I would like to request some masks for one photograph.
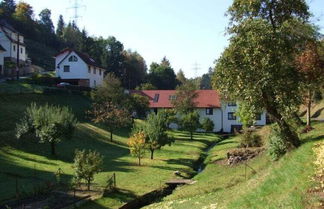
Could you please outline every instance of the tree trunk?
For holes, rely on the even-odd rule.
[[[51,149],[51,153],[52,155],[56,155],[55,147],[55,143],[53,140],[51,143],[50,141]]]
[[[194,132],[190,131],[190,139],[193,140],[193,133]]]
[[[87,187],[88,191],[90,191],[90,187],[91,181],[89,178],[87,182]]]
[[[307,106],[306,104],[307,108],[307,120],[306,124],[307,126],[311,126],[311,108],[312,98],[312,94],[311,90],[308,91]]]
[[[113,133],[111,129],[110,131],[110,139],[112,143],[113,141]]]
[[[141,166],[141,157],[138,157],[138,165]]]
[[[297,112],[294,112],[293,115],[293,119],[297,126],[303,126],[304,124],[304,123],[299,116]]]
[[[153,160],[154,150],[155,149],[150,149],[151,153],[151,160]]]
[[[283,117],[278,111],[275,106],[276,105],[271,102],[269,102],[267,95],[263,94],[263,97],[266,109],[269,115],[271,115],[274,121],[277,122],[278,125],[280,129],[281,133],[284,137],[284,140],[289,143],[291,147],[297,147],[301,144],[297,134],[292,130],[291,129],[290,125],[285,121]]]

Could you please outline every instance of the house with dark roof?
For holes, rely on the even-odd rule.
[[[86,54],[75,50],[67,48],[55,55],[56,76],[62,80],[71,84],[76,85],[95,88],[97,86],[102,84],[106,69],[105,69],[97,64],[94,59],[93,59]]]
[[[214,132],[232,132],[236,129],[241,129],[242,125],[239,119],[235,114],[238,107],[238,104],[232,102],[222,101],[221,97],[217,91],[213,90],[196,90],[197,96],[194,101],[196,109],[200,116],[200,120],[203,120],[204,118],[208,118],[212,120],[214,124]],[[133,90],[129,93],[134,94],[138,94],[147,97],[149,100],[149,106],[151,111],[156,113],[164,109],[168,109],[173,108],[172,100],[176,100],[176,90]],[[257,116],[256,121],[256,126],[262,126],[266,124],[266,113],[264,112]],[[171,127],[177,129],[179,125],[175,124],[172,124]]]
[[[9,24],[4,20],[0,20],[0,43],[2,47],[5,51],[4,52],[0,54],[0,59],[4,58],[5,62],[9,61],[13,63],[17,63],[17,57],[19,57],[19,60],[20,66],[25,66],[29,63],[27,62],[28,58],[26,51],[26,47],[24,41],[24,36],[21,34],[16,30]],[[3,75],[9,76],[15,74],[16,70],[15,68],[9,69],[5,69],[4,69],[3,65],[2,68],[0,72],[0,76]]]

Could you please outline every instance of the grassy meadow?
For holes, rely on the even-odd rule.
[[[86,118],[84,113],[91,103],[86,96],[68,94],[64,95],[22,94],[20,95],[8,95],[0,97],[0,113],[1,117],[0,126],[1,145],[0,150],[0,188],[6,188],[6,192],[0,192],[0,202],[15,197],[16,181],[17,178],[20,191],[31,192],[35,185],[48,181],[55,181],[55,173],[60,167],[63,172],[62,179],[65,181],[71,181],[73,174],[72,165],[75,149],[91,149],[96,150],[104,155],[104,165],[103,172],[96,175],[94,183],[98,186],[105,186],[108,179],[114,173],[116,173],[118,192],[110,194],[103,198],[89,204],[84,208],[118,208],[127,201],[163,186],[165,181],[175,178],[174,171],[178,170],[185,175],[190,175],[194,173],[193,166],[198,159],[205,148],[210,144],[220,139],[216,134],[195,134],[194,140],[190,140],[187,133],[181,132],[169,132],[176,138],[176,142],[171,146],[166,146],[155,152],[154,160],[149,160],[149,152],[142,162],[142,166],[137,166],[137,159],[130,155],[126,143],[129,136],[129,129],[124,129],[116,131],[114,135],[114,142],[110,142],[109,137],[109,133],[102,127],[97,126],[89,122]],[[33,139],[16,141],[15,136],[15,124],[22,117],[25,110],[32,102],[39,104],[47,104],[64,105],[70,107],[77,117],[80,122],[74,136],[71,140],[64,141],[57,145],[57,157],[51,156],[49,144],[40,144]]]

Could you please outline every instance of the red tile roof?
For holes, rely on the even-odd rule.
[[[173,106],[169,97],[176,94],[176,90],[134,90],[130,92],[132,93],[136,93],[145,96],[149,98],[150,105],[149,103],[150,108],[172,108]],[[197,98],[195,99],[196,107],[199,108],[219,108],[221,107],[221,103],[220,96],[217,91],[213,90],[197,90]],[[155,103],[154,98],[157,97],[157,101]]]

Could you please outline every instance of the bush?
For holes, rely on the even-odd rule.
[[[214,128],[214,124],[212,120],[208,118],[204,118],[201,125],[203,129],[207,132],[212,132]]]
[[[277,160],[286,153],[288,148],[287,145],[283,139],[283,137],[280,133],[278,129],[275,127],[273,127],[270,134],[269,138],[268,153],[272,160]]]
[[[260,136],[253,132],[253,130],[249,129],[244,129],[240,139],[240,146],[243,147],[261,147],[262,145],[262,140]]]

